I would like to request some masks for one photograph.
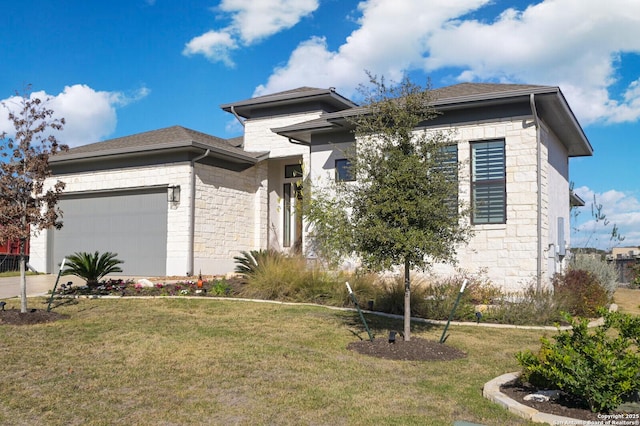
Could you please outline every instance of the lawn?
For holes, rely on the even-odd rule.
[[[617,289],[614,295],[614,302],[618,305],[621,312],[625,312],[630,313],[636,315],[640,315],[640,290],[636,289],[624,288],[622,287]]]
[[[394,361],[365,356],[346,349],[348,343],[368,337],[356,313],[319,307],[208,299],[80,299],[54,308],[70,317],[48,324],[21,326],[0,325],[0,381],[0,424],[25,425],[88,425],[297,424],[366,425],[372,424],[419,425],[448,425],[459,419],[487,425],[532,425],[482,397],[482,385],[500,374],[518,370],[514,355],[518,350],[538,348],[541,331],[451,326],[447,344],[467,352],[468,357],[452,361],[428,362]],[[402,322],[367,315],[373,334],[384,339],[391,329],[402,329]],[[438,340],[442,332],[442,327],[414,323],[412,337]],[[32,299],[29,306],[43,308],[46,300]]]

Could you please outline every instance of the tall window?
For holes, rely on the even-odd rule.
[[[351,166],[351,162],[347,159],[339,159],[335,161],[335,173],[336,181],[340,182],[345,181],[355,181],[355,177],[352,173]]]
[[[302,177],[302,167],[299,163],[294,165],[286,165],[284,174],[285,182],[283,185],[283,247],[293,247],[294,251],[299,251],[302,246],[302,187],[300,181]]]
[[[441,150],[438,158],[441,170],[450,181],[458,183],[458,153],[456,144],[444,146]],[[447,199],[446,202],[453,215],[458,215],[458,197],[457,184],[455,192],[451,193]]]
[[[493,141],[471,142],[472,198],[472,223],[477,224],[487,224],[506,223],[506,177],[505,154],[505,140],[491,140]]]

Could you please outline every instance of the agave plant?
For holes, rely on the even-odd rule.
[[[65,269],[62,271],[62,275],[74,275],[86,280],[86,284],[90,287],[97,286],[101,278],[111,273],[123,272],[119,265],[125,262],[118,259],[116,253],[107,252],[100,254],[97,250],[95,253],[77,252],[66,257]]]
[[[283,256],[281,253],[274,250],[269,250],[259,249],[261,250],[241,251],[241,256],[235,256],[234,258],[236,265],[235,272],[244,276],[252,275],[256,270],[264,261],[266,259],[271,257],[275,258]]]

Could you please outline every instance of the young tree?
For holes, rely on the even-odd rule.
[[[65,145],[60,145],[50,130],[62,130],[65,119],[53,119],[53,110],[46,107],[46,102],[30,95],[28,87],[23,95],[18,95],[2,105],[9,111],[8,118],[14,128],[14,135],[0,134],[0,154],[3,158],[0,167],[0,241],[19,241],[21,292],[21,312],[27,312],[26,287],[26,243],[31,234],[50,227],[61,228],[60,211],[56,206],[59,195],[64,188],[64,183],[58,181],[50,188],[45,188],[45,180],[51,176],[49,165],[49,156],[69,148]]]
[[[319,253],[332,257],[356,254],[366,267],[376,270],[386,270],[398,266],[404,266],[405,293],[404,302],[404,340],[410,340],[410,269],[427,269],[432,262],[454,262],[456,246],[467,241],[470,234],[470,228],[464,218],[469,213],[458,197],[458,175],[460,166],[457,159],[455,143],[445,133],[426,130],[423,126],[438,114],[431,105],[433,100],[430,91],[414,84],[407,78],[397,85],[387,86],[383,80],[370,75],[370,86],[361,86],[366,108],[352,119],[356,141],[354,150],[347,154],[356,182],[340,183],[328,190],[314,187],[307,215],[313,226],[312,237]]]

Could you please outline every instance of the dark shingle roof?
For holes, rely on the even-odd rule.
[[[71,159],[105,156],[120,154],[133,154],[137,152],[154,151],[165,149],[197,147],[203,149],[208,149],[219,154],[240,158],[252,159],[260,159],[265,153],[246,152],[237,145],[237,140],[230,141],[180,126],[173,126],[167,128],[145,132],[72,148],[67,152],[62,152],[51,158],[53,162],[63,161]]]
[[[522,91],[528,92],[536,90],[550,89],[550,86],[514,84],[480,83],[462,83],[431,90],[435,100],[443,101],[449,99],[464,97],[486,95],[494,95],[502,93],[510,93]]]

